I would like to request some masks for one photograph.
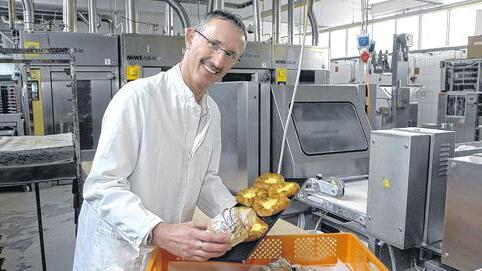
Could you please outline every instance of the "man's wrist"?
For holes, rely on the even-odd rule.
[[[154,226],[148,234],[146,238],[146,245],[152,246],[156,245],[154,243],[155,234],[155,231],[158,227],[159,225],[164,224],[166,223],[162,221],[160,222]]]
[[[150,246],[153,245],[153,231],[152,229],[150,233],[149,231],[149,233],[146,240],[146,244]]]

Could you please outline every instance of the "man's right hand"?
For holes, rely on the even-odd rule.
[[[172,254],[181,257],[185,260],[194,261],[202,261],[221,256],[231,249],[230,238],[228,235],[208,232],[206,231],[207,225],[196,225],[192,222],[187,223],[173,224],[160,223],[152,230],[152,240],[153,244],[168,251]]]

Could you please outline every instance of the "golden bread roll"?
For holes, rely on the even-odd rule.
[[[254,224],[253,222],[250,229],[248,232],[248,236],[245,240],[245,242],[253,241],[258,239],[264,236],[268,230],[268,226],[263,220],[256,216],[255,219]]]
[[[269,194],[270,197],[274,197],[277,195],[283,195],[287,197],[290,197],[296,194],[300,189],[300,187],[298,183],[294,182],[283,182],[285,183],[281,183],[275,184],[273,185],[268,188]]]
[[[283,176],[279,174],[271,173],[263,173],[262,175],[256,178],[254,183],[253,186],[259,188],[268,190],[269,186],[280,183],[284,183],[285,181]]]
[[[253,205],[253,208],[260,217],[265,217],[274,215],[285,209],[290,205],[290,201],[286,196],[282,195],[278,195],[274,197],[262,198],[256,199]]]
[[[245,206],[250,207],[254,202],[256,198],[264,198],[268,196],[268,192],[266,190],[257,188],[255,187],[250,187],[245,189],[244,189],[237,193],[236,198],[237,202]]]

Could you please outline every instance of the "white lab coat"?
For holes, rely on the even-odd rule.
[[[196,103],[193,94],[182,79],[179,64],[169,70],[151,77],[130,82],[117,93],[109,105],[104,116],[101,135],[91,170],[84,187],[84,202],[80,213],[74,263],[74,270],[144,270],[149,258],[152,247],[146,245],[147,236],[159,222],[178,223],[190,221],[196,206],[209,216],[216,216],[222,209],[234,206],[235,200],[222,183],[217,174],[219,165],[221,145],[220,114],[216,103],[206,94],[200,104]]]

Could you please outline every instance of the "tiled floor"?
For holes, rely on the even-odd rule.
[[[25,270],[42,270],[38,229],[34,191],[30,192],[24,192],[20,189],[1,189],[0,194],[0,232],[3,236],[1,243],[4,249],[1,255],[5,260],[3,268],[8,271]],[[44,186],[40,190],[40,195],[42,207],[42,214],[46,255],[47,269],[57,271],[72,270],[75,236],[74,216],[72,206],[72,200],[71,185],[49,186]]]

